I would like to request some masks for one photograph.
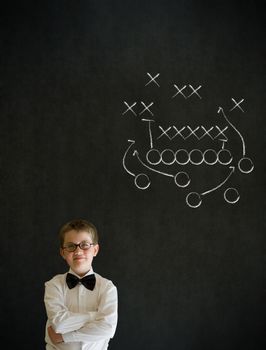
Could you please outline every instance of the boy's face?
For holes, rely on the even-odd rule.
[[[91,268],[92,263],[93,259],[97,254],[99,250],[99,245],[97,244],[89,246],[93,243],[92,238],[90,233],[86,231],[80,231],[72,230],[65,233],[64,243],[64,247],[73,246],[73,242],[75,244],[81,244],[82,247],[89,248],[87,249],[82,249],[78,246],[73,248],[76,250],[70,252],[64,248],[60,248],[60,253],[72,270],[81,277],[85,275]]]

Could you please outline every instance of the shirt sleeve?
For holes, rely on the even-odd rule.
[[[85,325],[78,329],[72,332],[64,333],[63,336],[64,342],[94,342],[101,341],[105,339],[109,339],[113,337],[116,329],[118,316],[117,317],[118,300],[117,293],[117,289],[110,280],[109,281],[101,295],[97,314],[94,320],[88,320]]]
[[[63,301],[64,299],[62,289],[58,284],[52,281],[50,281],[45,283],[45,290],[44,301],[47,315],[49,322],[52,326],[56,333],[60,333],[62,334],[74,331],[81,328],[88,322],[94,319],[96,312],[90,312],[82,313],[70,312],[64,304]]]

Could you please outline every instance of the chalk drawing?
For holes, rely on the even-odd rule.
[[[222,136],[227,139],[225,132],[228,128],[227,126],[221,130],[219,126],[216,126],[218,125],[213,126],[208,129],[207,129],[202,125],[197,127],[193,129],[189,125],[183,126],[179,129],[175,126],[170,126],[166,129],[164,129],[160,124],[159,127],[160,131],[161,129],[161,133],[157,138],[157,140],[165,136],[166,137],[170,140],[172,140],[176,137],[179,136],[183,138],[184,141],[190,137],[194,137],[199,140],[200,140],[207,136],[211,139],[214,140],[221,136]]]
[[[147,86],[151,83],[153,83],[159,87],[161,86],[159,84],[156,80],[156,78],[159,77],[160,73],[157,73],[153,78],[151,74],[147,72],[147,74],[150,78],[150,79],[146,84],[145,86]]]
[[[234,98],[231,98],[231,100],[236,104],[229,110],[232,111],[237,107],[243,112],[244,112],[244,111],[240,105],[244,100],[245,99],[242,99],[238,102],[236,102]]]
[[[129,105],[125,100],[124,103],[127,107],[127,108],[123,113],[124,116],[126,113],[130,111],[136,116],[137,116],[137,115],[133,109],[133,107],[138,103],[136,102],[135,102],[131,105]]]
[[[184,85],[184,86],[180,88],[175,84],[174,83],[174,87],[175,87],[177,91],[172,97],[173,98],[177,96],[179,94],[181,94],[185,99],[187,98],[186,95],[182,92],[185,88],[186,90],[186,85]]]
[[[239,191],[235,188],[226,186],[237,170],[244,174],[249,174],[255,169],[252,159],[247,156],[247,149],[245,140],[242,134],[229,118],[228,113],[239,110],[243,113],[243,98],[238,101],[232,97],[233,106],[227,114],[222,106],[218,106],[218,114],[227,125],[220,126],[217,122],[211,126],[199,125],[170,125],[164,126],[156,122],[154,110],[159,110],[153,101],[122,102],[126,107],[122,114],[136,117],[145,115],[154,117],[152,119],[144,118],[136,118],[147,131],[147,138],[148,150],[142,146],[138,146],[135,140],[128,139],[128,145],[125,150],[122,161],[123,168],[127,174],[134,178],[134,183],[137,189],[146,190],[151,186],[151,175],[155,174],[172,180],[175,186],[183,191],[193,186],[193,169],[219,167],[224,167],[222,178],[218,179],[216,184],[202,191],[191,190],[186,194],[185,202],[189,208],[197,208],[201,206],[205,198],[223,189],[223,198],[225,202],[232,205],[237,203],[240,199]],[[195,87],[190,83],[183,85],[172,84],[176,90],[175,94],[169,97],[169,101],[179,96],[189,102],[195,97],[202,101],[201,91],[202,85]],[[230,131],[240,140],[241,150],[241,157],[235,155],[236,151],[230,148]],[[160,73],[152,74],[147,72],[149,80],[144,87],[154,86],[161,87],[158,81]],[[204,140],[213,143],[213,147],[202,149],[201,145]],[[131,170],[133,159],[143,171]],[[191,141],[198,143],[198,147],[189,147]],[[189,172],[185,167],[190,165]],[[156,144],[160,141],[160,147]],[[161,144],[165,144],[163,150]],[[181,148],[179,142],[183,143]]]
[[[200,90],[202,86],[200,85],[196,88],[195,88],[190,84],[188,85],[192,92],[188,91],[190,92],[187,96],[183,90],[187,89],[187,85],[185,85],[180,88],[175,84],[173,84],[173,85],[177,91],[172,97],[173,98],[180,94],[181,95],[186,99],[192,97],[190,96],[194,95],[194,94],[198,96],[198,98],[202,99],[201,95],[198,92],[199,88]]]
[[[229,187],[229,188],[226,189],[224,193],[224,198],[227,203],[233,204],[237,203],[240,198],[240,196],[237,190],[237,189]]]
[[[146,111],[148,111],[153,117],[153,114],[149,108],[150,107],[155,103],[152,102],[148,105],[146,105],[142,100],[141,103],[144,107],[144,109],[138,114],[141,115]]]

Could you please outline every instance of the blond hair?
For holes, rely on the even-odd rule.
[[[98,244],[98,233],[96,227],[90,222],[86,220],[82,219],[73,219],[62,226],[59,231],[59,237],[60,245],[62,248],[64,244],[65,234],[70,231],[73,230],[78,231],[76,232],[85,231],[92,235],[91,236],[92,240],[94,244]]]

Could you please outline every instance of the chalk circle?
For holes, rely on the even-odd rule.
[[[228,188],[227,188],[224,193],[224,197],[225,201],[231,204],[235,204],[240,198],[240,196],[238,192],[235,188],[230,188],[232,187]]]
[[[189,156],[191,164],[195,165],[199,165],[202,164],[203,160],[204,160],[202,151],[198,150],[200,149],[195,149],[190,151]]]
[[[221,149],[220,151],[219,149],[218,156],[218,162],[223,165],[227,165],[231,163],[233,158],[230,151],[226,149]]]
[[[244,157],[240,159],[238,163],[238,166],[239,170],[243,173],[247,173],[245,174],[252,172],[254,168],[254,165],[251,159],[247,157]]]
[[[150,186],[151,182],[149,178],[146,174],[142,173],[136,175],[134,180],[135,186],[139,189],[144,190],[148,188]]]
[[[169,149],[166,149],[162,151],[161,156],[162,162],[167,165],[172,165],[175,161],[175,154],[173,150]]]
[[[175,176],[174,178],[175,184],[179,187],[185,188],[186,187],[190,184],[191,180],[189,176],[186,172],[178,172]]]
[[[188,150],[182,149],[178,149],[180,150],[177,150],[175,154],[175,158],[176,162],[180,165],[184,165],[188,164],[189,160],[189,155],[187,151]]]
[[[196,192],[190,192],[186,197],[186,202],[188,206],[192,208],[196,208],[200,206],[202,202],[202,200],[200,194]]]
[[[216,151],[212,149],[208,149],[204,151],[203,156],[204,162],[208,165],[213,165],[217,163],[218,159],[218,157]]]
[[[147,152],[146,156],[146,160],[147,160],[149,164],[156,165],[158,165],[161,161],[162,160],[161,155],[159,151],[160,150],[155,149],[151,149]]]

